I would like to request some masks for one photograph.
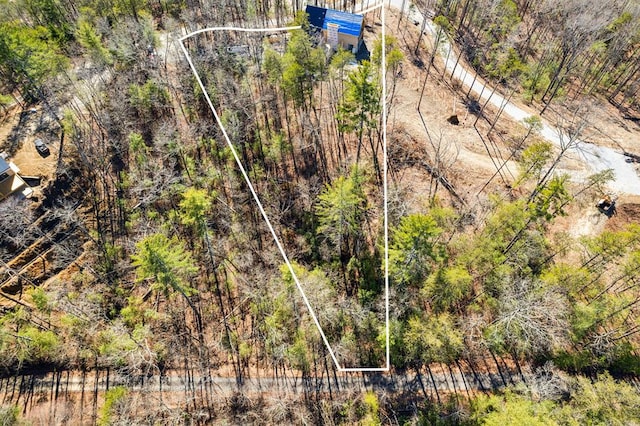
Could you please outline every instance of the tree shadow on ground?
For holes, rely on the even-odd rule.
[[[14,156],[21,147],[28,134],[30,133],[31,128],[30,123],[34,114],[31,109],[23,109],[19,114],[19,120],[12,128],[6,139],[0,147],[0,151],[6,151],[10,156]]]

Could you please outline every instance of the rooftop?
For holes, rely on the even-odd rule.
[[[23,196],[29,198],[33,193],[33,191],[19,175],[19,169],[13,162],[7,162],[3,156],[0,156],[0,174],[6,174],[0,181],[0,201],[1,201],[13,193],[20,191]],[[6,173],[10,170],[13,173]]]
[[[10,167],[6,160],[1,156],[0,157],[0,174],[6,172]]]
[[[338,25],[338,32],[344,34],[356,36],[360,35],[364,16],[361,15],[330,9],[307,5],[306,12],[309,16],[309,21],[310,25],[326,30],[329,23]]]
[[[0,182],[0,201],[15,192],[20,191],[24,197],[29,197],[32,195],[33,191],[18,174],[14,174]]]

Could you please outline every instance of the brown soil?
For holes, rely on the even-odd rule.
[[[36,113],[23,112],[20,108],[14,107],[9,113],[0,119],[0,152],[5,151],[9,153],[9,159],[18,166],[21,175],[42,177],[40,188],[34,188],[37,197],[39,189],[46,186],[47,182],[54,177],[60,146],[59,137],[46,122],[48,118],[39,108]],[[38,138],[42,139],[50,149],[50,154],[44,157],[37,152],[34,142]]]
[[[25,143],[13,158],[14,163],[20,168],[22,175],[37,176],[43,177],[42,184],[46,186],[46,182],[54,176],[60,143],[57,139],[39,137],[45,140],[50,150],[50,155],[43,157],[36,151],[33,141],[40,136],[36,135],[30,138],[30,143]]]
[[[12,130],[19,122],[20,110],[17,106],[13,106],[15,107],[10,108],[8,112],[0,116],[0,149],[5,149],[6,147],[4,145]]]
[[[425,35],[422,40],[423,48],[415,56],[413,49],[417,42],[419,28],[403,22],[397,32],[397,13],[390,11],[388,21],[388,31],[396,36],[402,46],[405,59],[401,75],[398,79],[396,94],[389,116],[388,127],[391,131],[399,124],[415,138],[415,149],[425,151],[432,164],[436,158],[434,146],[441,142],[447,168],[447,177],[452,179],[460,195],[475,197],[481,192],[487,193],[503,191],[514,181],[518,173],[516,158],[510,158],[512,145],[526,133],[522,126],[503,115],[488,138],[490,123],[482,117],[478,122],[466,103],[466,87],[456,87],[460,83],[450,81],[448,72],[443,76],[443,58],[437,58],[431,69],[421,105],[422,120],[416,109],[419,101],[432,43],[429,36]],[[568,171],[580,170],[582,165],[568,159],[560,164],[562,169]],[[491,121],[497,111],[488,106],[485,112]],[[455,114],[460,123],[454,126],[449,119]],[[375,37],[370,35],[366,45],[371,46]],[[499,174],[495,173],[506,160]],[[425,64],[417,67],[416,60]],[[430,143],[427,131],[431,138]]]
[[[567,216],[556,218],[550,229],[551,233],[566,232],[572,237],[576,239],[585,236],[592,236],[597,235],[606,230],[615,231],[619,231],[631,224],[640,223],[640,196],[624,195],[617,199],[616,206],[616,211],[614,215],[609,217],[599,211],[595,206],[597,201],[595,196],[588,196],[571,204],[566,212]]]
[[[411,140],[410,148],[424,157],[426,166],[435,167],[437,157],[436,150],[440,149],[441,167],[446,177],[453,185],[457,193],[464,199],[475,197],[497,170],[496,164],[501,164],[509,155],[504,143],[500,142],[499,153],[492,161],[485,144],[488,125],[480,120],[474,127],[475,117],[464,104],[464,97],[442,78],[442,65],[437,61],[431,68],[420,109],[423,117],[417,111],[431,46],[431,39],[425,35],[422,40],[423,47],[416,56],[413,51],[418,39],[419,29],[403,20],[398,31],[398,14],[387,9],[387,31],[397,38],[405,57],[401,72],[397,79],[397,86],[388,119],[388,134],[399,131],[408,135]],[[419,208],[428,197],[430,181],[424,164],[418,164],[409,168],[396,182],[402,188],[410,188],[412,206]],[[504,183],[498,174],[485,189],[491,192],[505,188]],[[516,163],[510,160],[502,170],[509,181],[517,171]],[[364,39],[371,50],[378,35],[369,33]],[[449,198],[445,190],[441,189],[437,192],[440,198]],[[452,115],[457,115],[458,125],[452,124],[449,119]],[[388,83],[387,94],[393,89]]]
[[[605,229],[614,231],[618,231],[623,229],[630,224],[636,224],[640,223],[640,196],[625,196],[618,199],[616,203],[616,209],[615,213],[606,223]]]

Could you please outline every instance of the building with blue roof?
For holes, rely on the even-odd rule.
[[[354,53],[358,51],[362,42],[364,22],[364,17],[361,15],[313,6],[307,4],[306,11],[311,27],[321,31],[324,39],[331,47],[335,49],[339,46]]]

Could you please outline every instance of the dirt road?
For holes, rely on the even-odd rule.
[[[479,391],[499,388],[520,382],[523,378],[514,371],[505,371],[492,373],[484,372],[464,371],[454,366],[450,370],[443,366],[433,366],[421,375],[409,372],[392,374],[368,373],[340,373],[332,377],[325,376],[303,378],[299,376],[263,377],[253,377],[244,379],[239,384],[235,377],[197,377],[175,373],[161,377],[157,376],[134,378],[104,371],[82,373],[78,371],[69,371],[39,375],[22,375],[0,379],[0,392],[5,402],[17,403],[22,399],[41,394],[52,394],[59,395],[92,392],[101,392],[117,386],[124,386],[131,391],[152,392],[184,392],[201,388],[207,385],[216,393],[223,395],[240,391],[248,394],[276,392],[288,393],[360,391],[370,389],[381,389],[391,393],[410,391],[442,392]]]

